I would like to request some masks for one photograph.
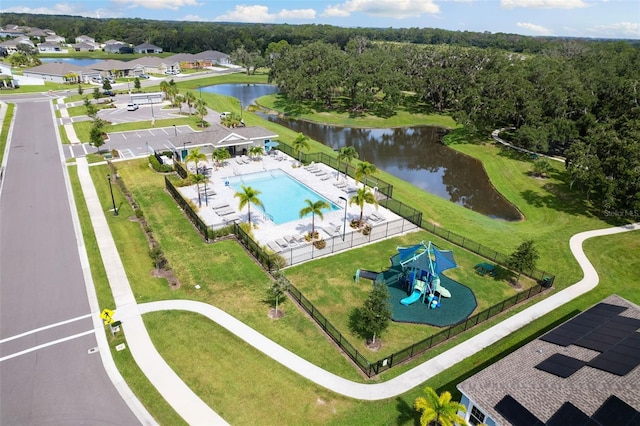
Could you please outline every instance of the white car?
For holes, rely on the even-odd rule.
[[[132,103],[127,105],[127,110],[129,111],[133,111],[138,110],[139,107],[138,104]]]
[[[169,70],[165,71],[165,74],[168,75],[178,75],[179,73],[179,71],[175,70]]]
[[[231,116],[231,112],[223,112],[220,114],[220,118],[223,119],[227,118],[227,117]]]

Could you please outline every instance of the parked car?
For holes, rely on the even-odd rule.
[[[179,71],[175,70],[166,70],[165,73],[167,75],[175,75],[179,74]]]
[[[139,78],[148,79],[150,78],[147,74],[143,73],[139,75]]]
[[[227,118],[227,117],[231,116],[231,112],[223,112],[220,114],[220,118],[223,119]]]
[[[133,111],[138,110],[139,106],[137,105],[139,104],[131,103],[127,105],[127,110],[129,111]]]
[[[110,90],[105,90],[104,93],[104,95],[114,97],[112,96],[116,96],[116,93]]]

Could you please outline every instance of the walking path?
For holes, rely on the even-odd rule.
[[[516,129],[512,127],[506,127],[494,130],[491,135],[494,140],[508,147],[528,154],[546,158],[556,161],[560,162],[565,163],[566,160],[564,158],[560,157],[551,156],[543,154],[528,150],[524,148],[516,146],[510,143],[505,141],[498,136],[503,131]]]
[[[384,383],[372,384],[356,383],[337,376],[312,364],[267,338],[216,307],[199,302],[186,300],[174,300],[154,302],[137,305],[90,176],[86,159],[77,159],[79,177],[88,207],[103,261],[116,303],[116,318],[122,321],[130,351],[143,372],[174,409],[190,424],[225,424],[227,423],[192,392],[159,355],[152,343],[142,321],[141,314],[163,310],[182,310],[202,314],[291,370],[332,391],[349,397],[366,400],[378,400],[397,396],[421,384],[428,379],[505,337],[524,326],[592,289],[598,284],[599,278],[595,269],[588,260],[582,248],[583,242],[589,238],[632,231],[640,229],[640,223],[579,233],[570,238],[570,248],[584,272],[584,277],[575,284],[522,311],[455,347]]]

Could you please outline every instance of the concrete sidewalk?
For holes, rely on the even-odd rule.
[[[133,357],[143,372],[158,391],[186,422],[193,425],[227,425],[225,421],[199,398],[180,378],[162,358],[153,344],[146,330],[113,238],[111,233],[101,204],[91,178],[86,158],[76,158],[78,175],[91,219],[99,249],[116,305],[116,319],[121,321],[129,349]]]

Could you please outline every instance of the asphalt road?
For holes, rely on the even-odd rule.
[[[0,425],[41,425],[45,424],[68,425],[133,425],[139,422],[114,388],[105,371],[98,353],[89,353],[97,344],[89,314],[90,310],[67,195],[50,102],[42,100],[20,101],[16,106],[15,122],[0,202]]]

